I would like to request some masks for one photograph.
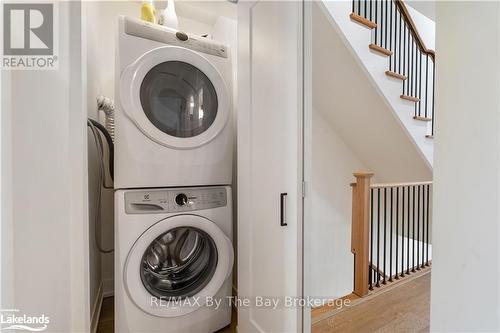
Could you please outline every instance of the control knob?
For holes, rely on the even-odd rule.
[[[177,205],[182,206],[186,205],[188,202],[188,198],[186,194],[182,193],[179,193],[175,198],[175,203],[176,201]]]

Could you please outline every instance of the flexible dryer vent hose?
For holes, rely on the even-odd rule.
[[[103,111],[105,115],[106,121],[105,120],[106,128],[111,137],[113,142],[114,142],[114,135],[115,129],[114,114],[115,108],[114,101],[110,98],[103,96],[98,96],[97,98],[97,102],[98,110]]]

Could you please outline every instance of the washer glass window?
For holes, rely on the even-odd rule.
[[[214,240],[205,232],[197,228],[191,227],[178,227],[167,231],[155,239],[147,248],[141,260],[140,274],[143,285],[154,296],[169,299],[181,299],[193,296],[203,289],[210,281],[216,269],[218,257],[217,250]]]
[[[140,98],[142,107],[146,115],[153,125],[168,135],[183,138],[196,136],[207,130],[212,124],[217,116],[218,102],[216,90],[207,76],[193,65],[178,61],[167,61],[153,67],[145,76],[140,89]]]

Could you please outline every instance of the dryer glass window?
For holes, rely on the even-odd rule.
[[[196,136],[202,133],[210,127],[216,118],[218,107],[218,101],[215,89],[211,82],[205,74],[197,68],[190,64],[178,61],[168,61],[155,66],[146,75],[141,85],[140,98],[143,110],[150,121],[159,129],[169,135],[182,138],[186,138]]]
[[[218,257],[215,242],[205,231],[192,227],[178,227],[164,233],[155,239],[146,250],[142,258],[140,273],[142,282],[146,289],[154,296],[169,299],[181,299],[193,296],[203,289],[211,279],[216,269]]]

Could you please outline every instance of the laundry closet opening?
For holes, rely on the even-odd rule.
[[[236,311],[228,300],[237,293],[236,272],[236,150],[237,4],[226,1],[99,1],[82,3],[85,37],[86,85],[89,126],[88,150],[89,218],[89,266],[91,330],[95,332],[150,331],[234,332],[236,325]],[[216,309],[206,302],[212,299],[222,300]]]

